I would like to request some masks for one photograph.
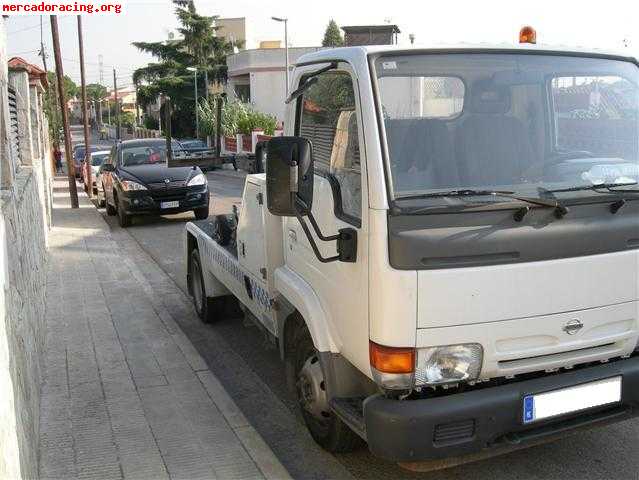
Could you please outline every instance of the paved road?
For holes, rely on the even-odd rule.
[[[311,479],[336,478],[388,479],[405,478],[435,479],[500,478],[535,479],[556,478],[593,479],[612,478],[639,479],[639,421],[633,421],[584,433],[552,443],[443,471],[424,473],[408,472],[395,465],[375,458],[365,449],[349,454],[333,456],[323,451],[313,443],[295,413],[295,405],[285,386],[283,367],[275,350],[266,348],[266,343],[256,328],[244,325],[239,319],[226,319],[214,325],[187,326],[185,332],[239,406],[294,477]],[[185,290],[185,265],[182,248],[184,223],[192,219],[192,214],[137,219],[127,231],[156,261],[181,288]],[[208,174],[212,197],[211,213],[230,212],[232,203],[239,203],[244,180],[233,173],[216,171]],[[113,230],[119,228],[113,216],[106,219]]]

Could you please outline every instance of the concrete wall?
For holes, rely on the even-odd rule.
[[[45,123],[38,106],[31,116],[29,83],[26,71],[12,73],[12,84],[21,92],[19,99],[23,119],[18,123],[22,138],[26,144],[21,147],[30,152],[19,166],[8,147],[8,109],[7,94],[8,78],[6,48],[6,19],[0,19],[0,177],[2,181],[0,192],[0,478],[37,478],[39,425],[40,384],[45,332],[44,324],[45,312],[44,300],[46,283],[46,242],[48,209],[50,204],[50,176],[50,163],[47,156],[48,137]],[[37,88],[33,92],[36,105],[41,105],[41,93]],[[34,143],[33,128],[38,138]]]

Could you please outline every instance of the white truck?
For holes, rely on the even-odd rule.
[[[394,462],[420,462],[463,456],[537,442],[586,428],[627,419],[639,413],[639,71],[636,59],[612,54],[518,45],[423,49],[382,46],[327,49],[303,56],[294,68],[286,118],[286,135],[268,142],[265,174],[247,175],[241,204],[234,213],[187,224],[185,236],[189,288],[202,320],[213,321],[238,304],[279,348],[305,422],[315,440],[329,451],[345,451],[364,438],[373,454]]]

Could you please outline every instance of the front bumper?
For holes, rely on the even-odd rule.
[[[427,399],[399,401],[377,395],[367,398],[364,403],[364,418],[368,445],[372,453],[388,460],[399,462],[416,462],[472,454],[488,448],[495,448],[537,442],[546,437],[551,438],[582,428],[587,428],[620,421],[639,415],[639,355],[631,358],[604,364],[528,380]],[[567,387],[622,375],[622,399],[620,403],[583,411],[530,424],[523,424],[523,396]]]
[[[153,193],[153,191],[135,191],[122,196],[121,201],[126,213],[130,215],[151,214],[167,214],[180,213],[202,208],[208,208],[210,195],[207,187],[203,189],[195,189],[173,195],[167,194],[158,195]],[[178,202],[179,206],[170,208],[162,208],[162,204],[166,202]]]

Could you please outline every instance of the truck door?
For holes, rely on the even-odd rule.
[[[295,134],[312,141],[315,171],[313,213],[324,235],[335,235],[340,228],[355,228],[358,236],[357,262],[353,263],[322,263],[316,258],[297,218],[285,218],[285,252],[287,265],[307,281],[318,295],[329,320],[331,333],[342,354],[352,363],[365,371],[368,367],[368,246],[367,187],[365,168],[364,131],[359,103],[359,95],[355,76],[347,64],[340,64],[338,69],[328,71],[318,76],[316,81],[297,101]],[[318,246],[325,257],[336,255],[335,242],[323,242],[316,238]]]

